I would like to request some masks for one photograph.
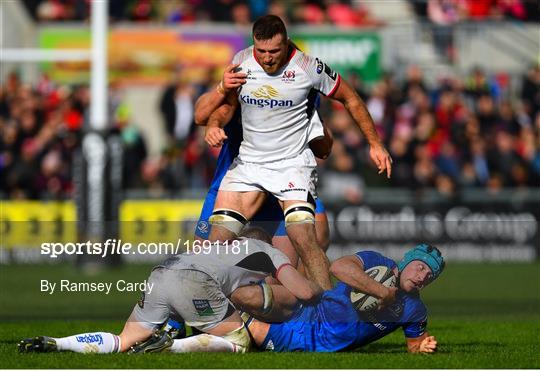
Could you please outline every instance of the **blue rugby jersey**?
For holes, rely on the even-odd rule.
[[[295,351],[318,352],[331,352],[352,349],[375,341],[398,329],[402,328],[406,337],[415,338],[424,334],[427,323],[427,311],[419,296],[415,294],[409,294],[399,291],[393,304],[371,316],[361,315],[355,310],[350,300],[351,287],[341,282],[333,289],[324,293],[320,303],[316,305],[301,307],[289,321],[279,324],[272,324],[261,348],[278,352]],[[355,253],[363,262],[365,270],[375,266],[382,265],[392,268],[396,266],[395,262],[372,250]]]

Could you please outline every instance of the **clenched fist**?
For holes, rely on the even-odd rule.
[[[208,126],[206,127],[205,136],[205,140],[210,146],[215,147],[220,147],[222,146],[224,141],[228,138],[225,133],[225,132],[222,128],[216,127]]]

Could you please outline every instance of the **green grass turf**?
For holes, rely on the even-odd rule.
[[[142,280],[148,275],[148,267],[135,265],[100,273],[93,277],[84,277],[69,265],[47,266],[0,266],[0,368],[320,368],[540,368],[540,264],[449,264],[446,271],[436,283],[424,290],[423,296],[430,313],[429,330],[439,340],[439,352],[434,355],[412,355],[405,352],[403,335],[399,330],[377,342],[352,352],[335,354],[290,354],[256,353],[242,355],[220,354],[157,354],[137,356],[128,356],[124,354],[106,355],[86,355],[70,353],[48,354],[17,354],[16,343],[22,338],[41,334],[60,337],[82,332],[99,330],[118,333],[137,298],[137,293],[88,294],[50,295],[38,292],[40,279],[56,280],[65,279],[114,282],[119,279]]]

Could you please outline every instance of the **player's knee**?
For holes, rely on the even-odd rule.
[[[315,210],[314,206],[310,203],[306,202],[298,202],[288,207],[284,212],[285,226],[288,227],[292,225],[299,224],[315,224]]]
[[[234,353],[245,353],[249,350],[251,343],[251,338],[248,331],[243,324],[241,327],[228,333],[223,336],[223,338],[229,341],[235,345]]]
[[[222,208],[220,209],[215,209],[209,219],[210,225],[214,226],[218,225],[238,235],[244,226],[247,222],[247,219],[240,213],[236,211],[229,209]]]

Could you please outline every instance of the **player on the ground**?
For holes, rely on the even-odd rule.
[[[397,264],[392,260],[372,251],[365,251],[338,259],[332,264],[331,271],[341,282],[332,290],[324,293],[320,303],[316,305],[303,307],[295,316],[285,323],[271,325],[254,320],[252,325],[248,327],[257,345],[262,349],[277,351],[305,351],[328,352],[352,349],[375,341],[400,328],[403,330],[409,351],[430,353],[436,351],[437,343],[434,337],[427,333],[427,310],[419,295],[419,291],[439,277],[445,267],[444,259],[438,249],[429,245],[421,244],[408,251],[402,260]],[[352,288],[381,298],[384,302],[385,307],[377,311],[364,313],[356,311],[349,298]],[[398,290],[388,288],[368,277],[363,271],[378,265],[383,265],[393,269],[398,278]]]
[[[246,352],[250,345],[250,337],[238,312],[228,298],[235,289],[258,281],[272,275],[293,295],[299,299],[308,301],[315,300],[322,293],[319,287],[305,278],[293,268],[285,254],[270,245],[271,240],[267,233],[258,228],[248,228],[241,234],[247,237],[221,243],[209,243],[203,246],[200,253],[195,250],[168,259],[161,265],[154,268],[148,280],[147,290],[133,310],[120,335],[103,332],[94,332],[59,338],[42,336],[22,340],[19,344],[19,352],[30,352],[70,351],[84,353],[112,353],[125,351],[140,341],[146,340],[171,316],[182,318],[186,324],[205,333],[204,340],[199,342],[197,337],[172,341],[169,337],[165,343],[152,342],[152,348],[144,351],[159,350],[164,347],[173,352],[186,352],[192,342],[203,344],[208,351]]]
[[[398,264],[374,251],[363,251],[336,260],[331,267],[332,272],[341,282],[332,290],[324,292],[320,302],[315,305],[300,306],[292,318],[285,322],[268,324],[249,317],[243,316],[255,344],[262,350],[281,352],[295,351],[316,352],[330,352],[351,350],[375,341],[402,327],[405,336],[408,351],[412,352],[433,353],[437,348],[437,341],[427,333],[427,310],[419,295],[420,290],[435,280],[443,271],[445,264],[444,259],[437,248],[425,244],[421,244],[408,251]],[[351,302],[350,294],[353,289],[381,298],[381,308],[370,312],[358,312]],[[365,271],[373,267],[381,265],[391,268],[398,277],[398,289],[386,287],[369,277]],[[245,286],[234,292],[239,295],[251,295],[258,292],[251,286]],[[191,351],[206,351],[192,342]],[[162,333],[163,338],[167,338],[168,334]]]
[[[295,49],[288,41],[286,28],[277,16],[265,16],[256,21],[253,28],[254,46],[241,51],[235,57],[232,63],[239,64],[238,69],[247,74],[246,83],[227,95],[227,100],[211,116],[207,126],[206,141],[213,146],[220,146],[227,137],[222,128],[230,119],[237,106],[241,107],[243,138],[238,155],[222,181],[211,220],[210,240],[225,240],[235,236],[245,223],[252,219],[270,193],[278,199],[284,215],[287,234],[306,267],[308,275],[325,289],[331,288],[328,260],[317,242],[314,224],[314,211],[315,189],[312,179],[316,165],[312,152],[308,149],[309,131],[308,101],[317,91],[344,103],[370,143],[370,154],[381,172],[386,171],[389,177],[391,173],[391,159],[379,138],[365,105],[350,86],[320,60],[310,57]]]

